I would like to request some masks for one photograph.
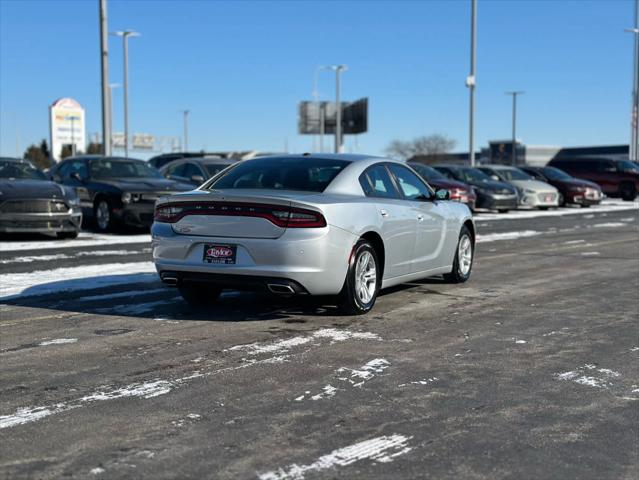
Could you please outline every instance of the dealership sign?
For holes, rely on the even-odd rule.
[[[81,105],[75,100],[70,98],[62,98],[57,100],[49,107],[50,121],[50,136],[51,152],[53,159],[58,160],[60,159],[62,149],[65,145],[72,146],[72,150],[76,152],[84,152],[86,148],[85,121],[85,112]]]

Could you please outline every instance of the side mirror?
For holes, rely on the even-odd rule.
[[[204,182],[204,177],[200,175],[193,175],[191,178],[192,181],[197,183],[200,184]]]
[[[449,190],[445,189],[440,189],[435,192],[435,196],[436,200],[449,200],[450,198],[450,194]]]
[[[84,180],[78,172],[74,172],[72,173],[71,173],[70,177],[81,182],[84,182]]]
[[[51,176],[51,180],[57,183],[61,183],[62,182],[62,178],[57,174],[55,174]]]
[[[494,175],[490,175],[490,178],[495,181],[500,181],[500,179],[497,175],[493,174]]]

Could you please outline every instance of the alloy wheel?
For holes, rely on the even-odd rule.
[[[359,301],[363,304],[367,304],[373,299],[376,290],[377,280],[375,261],[372,254],[368,251],[364,251],[357,260],[355,275],[355,292]]]

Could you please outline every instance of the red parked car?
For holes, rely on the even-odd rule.
[[[471,210],[475,210],[476,195],[472,187],[464,183],[454,180],[449,179],[440,172],[429,166],[416,162],[408,162],[408,165],[412,168],[430,185],[436,189],[447,189],[450,193],[450,199],[456,201],[467,204]]]
[[[586,158],[582,159],[558,160],[552,160],[548,165],[562,170],[575,177],[593,182],[599,185],[605,194],[611,196],[618,196],[625,200],[631,201],[635,199],[639,191],[639,167],[634,163],[627,160],[619,160],[596,158]]]
[[[555,187],[560,192],[559,205],[563,206],[567,204],[576,204],[584,207],[599,204],[604,196],[600,187],[595,183],[573,177],[558,168],[548,166],[544,167],[521,166],[520,169],[531,175],[534,179],[546,182]]]

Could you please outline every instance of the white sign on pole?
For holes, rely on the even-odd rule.
[[[60,160],[61,153],[63,146],[68,145],[72,147],[72,151],[77,152],[84,152],[86,148],[85,119],[85,112],[81,105],[75,100],[71,98],[62,98],[57,100],[49,107],[50,115],[50,135],[51,153],[54,160]]]

